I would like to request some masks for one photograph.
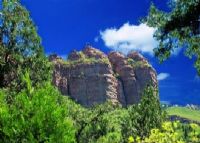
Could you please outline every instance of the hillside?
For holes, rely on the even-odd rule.
[[[200,122],[200,110],[196,110],[190,109],[186,107],[170,107],[166,109],[167,113],[171,116],[176,116],[187,119],[193,121]]]

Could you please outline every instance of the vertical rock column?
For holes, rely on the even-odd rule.
[[[112,64],[114,72],[118,76],[119,80],[122,84],[124,96],[125,101],[126,105],[134,104],[138,102],[138,97],[137,86],[136,82],[135,75],[133,68],[129,65],[128,64],[125,56],[118,52],[111,52],[109,55],[109,59]],[[120,95],[120,97],[123,97],[123,95]]]

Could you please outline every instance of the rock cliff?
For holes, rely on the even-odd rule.
[[[157,77],[156,72],[148,62],[143,56],[136,52],[131,52],[126,56],[118,52],[112,52],[107,55],[102,52],[101,51],[90,46],[86,46],[83,50],[78,52],[74,51],[69,55],[67,60],[64,60],[56,55],[52,55],[49,57],[50,61],[54,63],[53,84],[65,95],[69,95],[73,99],[84,106],[89,107],[95,104],[99,104],[109,100],[115,103],[120,103],[125,106],[132,104],[138,103],[141,98],[141,94],[147,84],[151,84],[157,88]]]

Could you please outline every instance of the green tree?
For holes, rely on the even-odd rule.
[[[185,50],[185,54],[190,58],[194,57],[196,59],[195,66],[196,67],[199,74],[200,74],[200,19],[200,0],[171,0],[170,6],[171,10],[171,12],[165,12],[157,9],[153,4],[151,5],[149,14],[144,21],[145,22],[150,26],[153,27],[157,28],[156,33],[155,31],[154,36],[159,43],[158,47],[154,49],[155,54],[162,63],[165,60],[170,57],[171,53],[178,48],[184,48]]]
[[[14,97],[11,104],[6,102],[7,101],[7,97],[9,93],[4,92],[0,92],[0,142],[5,143],[38,143],[38,142],[42,143],[46,142],[51,143],[59,142],[58,143],[75,143],[75,129],[73,125],[73,121],[69,117],[69,112],[66,105],[63,101],[63,97],[50,83],[46,83],[44,87],[37,88],[33,89],[29,76],[26,73],[26,89],[18,93]]]
[[[109,102],[101,105],[98,105],[90,109],[86,110],[77,110],[78,114],[76,114],[77,112],[71,113],[74,114],[73,117],[76,127],[76,139],[78,143],[86,143],[103,142],[107,142],[120,143],[121,139],[120,125],[118,121],[114,117],[119,116],[121,115],[117,114],[114,114],[118,112],[117,111],[117,107],[116,107]]]
[[[164,113],[162,113],[159,100],[158,97],[158,91],[156,90],[151,86],[147,86],[144,91],[142,95],[142,98],[139,104],[128,107],[128,115],[130,116],[127,116],[123,126],[123,135],[126,139],[130,136],[134,135],[134,137],[140,136],[139,137],[143,138],[149,135],[152,128],[160,128],[161,125],[164,119]]]
[[[28,12],[25,7],[20,4],[20,0],[2,0],[2,8],[0,11],[0,88],[5,87],[12,87],[16,89],[21,89],[22,85],[21,84],[21,75],[25,74],[26,69],[30,69],[30,76],[32,80],[34,85],[50,78],[50,65],[47,59],[44,54],[43,49],[41,45],[41,40],[37,33],[37,30]]]

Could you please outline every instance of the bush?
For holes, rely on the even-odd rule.
[[[72,120],[69,117],[66,106],[62,103],[62,97],[58,91],[53,88],[50,84],[47,84],[43,87],[34,90],[30,85],[32,85],[28,82],[27,88],[13,97],[11,104],[6,103],[6,97],[9,96],[4,93],[6,92],[1,92],[0,97],[0,101],[1,105],[0,110],[0,142],[7,143],[27,143],[48,142],[53,143],[57,142],[62,143],[71,143],[75,142],[75,131]]]
[[[59,62],[67,67],[71,67],[81,64],[94,64],[99,63],[108,64],[110,63],[108,58],[103,58],[97,59],[93,57],[89,57],[85,56],[83,52],[78,52],[78,53],[80,57],[78,60],[70,60],[62,61],[64,60],[59,60]]]
[[[140,68],[151,67],[151,65],[144,61],[136,61],[130,58],[127,59],[129,60],[127,60],[129,65],[135,68]]]
[[[76,126],[76,138],[77,142],[84,143],[99,143],[103,142],[107,143],[111,142],[116,143],[120,143],[122,139],[121,130],[120,119],[123,118],[122,113],[120,108],[116,107],[110,103],[109,102],[104,104],[96,106],[90,109],[85,110],[81,110],[84,112],[78,112],[80,113],[75,115],[73,119],[74,119]],[[79,111],[81,111],[80,108]],[[122,117],[120,118],[117,117]]]
[[[150,143],[199,143],[200,141],[200,126],[199,126],[196,124],[182,124],[179,122],[164,122],[161,129],[152,129],[149,137],[148,137],[143,140],[142,141],[140,137],[135,138],[135,139],[132,137],[129,138],[129,143]]]

